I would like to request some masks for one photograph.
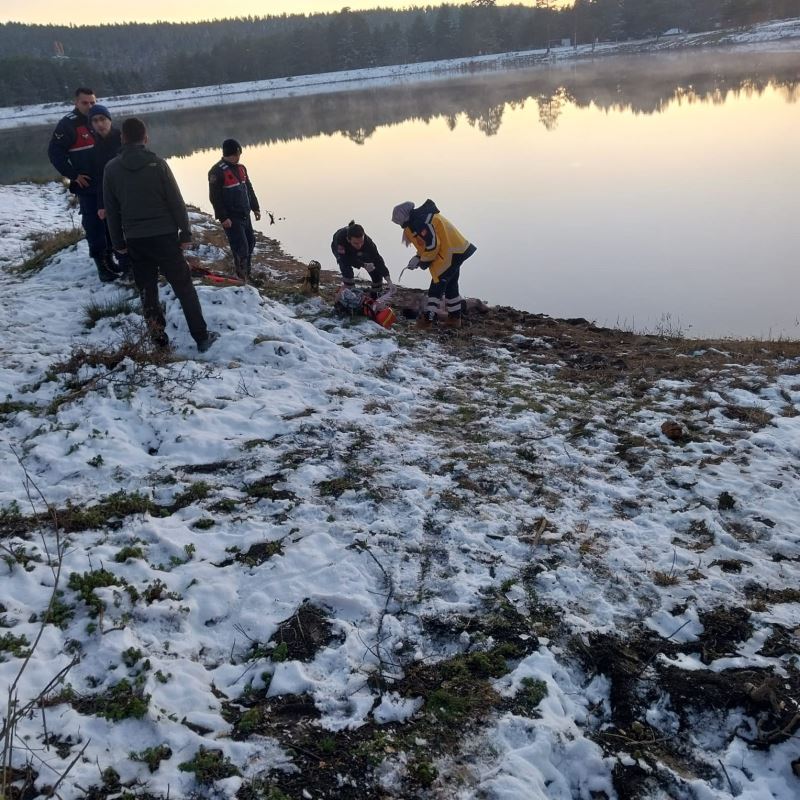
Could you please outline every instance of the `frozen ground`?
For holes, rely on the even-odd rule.
[[[0,694],[34,704],[15,724],[11,776],[35,798],[56,784],[59,797],[415,798],[736,798],[794,800],[799,790],[798,648],[800,629],[800,357],[792,345],[685,345],[494,309],[459,333],[420,335],[403,319],[388,332],[367,320],[337,319],[324,298],[300,298],[285,277],[291,264],[262,240],[254,287],[198,287],[206,317],[222,338],[199,357],[173,296],[162,289],[174,351],[167,359],[138,346],[134,292],[98,283],[83,242],[54,255],[39,271],[13,271],[34,249],[32,237],[72,224],[59,186],[0,187],[0,385],[3,443],[0,449]],[[202,259],[221,265],[216,226],[195,214]],[[92,328],[86,323],[86,306],[107,311]]]

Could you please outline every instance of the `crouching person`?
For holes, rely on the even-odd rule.
[[[417,324],[419,328],[429,328],[434,320],[442,298],[444,298],[448,316],[443,324],[448,327],[461,327],[463,300],[459,293],[460,266],[476,251],[476,247],[472,244],[441,214],[433,201],[429,199],[417,209],[412,202],[404,202],[394,207],[391,220],[403,228],[403,240],[406,245],[413,245],[418,254],[409,261],[408,268],[426,268],[430,271],[431,279],[425,313],[418,317]]]
[[[355,286],[354,270],[363,268],[369,273],[371,280],[371,289],[375,296],[381,291],[384,279],[389,280],[389,273],[384,261],[372,239],[366,235],[363,227],[351,220],[348,225],[337,230],[334,234],[331,245],[331,249],[339,267],[345,287],[352,290]]]
[[[217,333],[208,330],[183,252],[191,244],[191,230],[186,207],[174,177],[166,162],[145,148],[147,135],[144,123],[136,118],[129,118],[122,123],[122,149],[120,155],[109,161],[104,170],[103,193],[107,221],[114,249],[120,253],[129,255],[135,281],[142,299],[144,317],[149,326],[152,340],[161,348],[170,344],[165,329],[166,322],[159,302],[158,275],[160,271],[169,283],[181,305],[190,332],[201,352],[205,352],[218,337]]]

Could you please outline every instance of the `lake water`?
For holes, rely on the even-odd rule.
[[[445,82],[162,114],[149,118],[152,149],[169,159],[187,201],[209,211],[206,174],[224,137],[233,136],[244,144],[243,158],[262,204],[277,220],[271,227],[266,213],[257,227],[281,241],[286,251],[303,260],[317,259],[327,268],[336,268],[328,247],[333,231],[355,218],[377,242],[395,279],[412,253],[400,244],[400,229],[390,223],[391,206],[409,199],[418,204],[430,197],[479,249],[462,270],[462,294],[557,317],[579,317],[636,330],[679,330],[695,336],[800,337],[800,226],[797,221],[800,174],[800,52],[749,53],[721,51],[597,59],[564,67],[464,76]],[[19,178],[41,170],[41,152],[29,131],[0,137],[19,157],[0,179]],[[426,287],[424,274],[405,272],[403,285]]]

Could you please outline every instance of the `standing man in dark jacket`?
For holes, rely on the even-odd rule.
[[[347,226],[339,229],[334,233],[331,245],[331,249],[339,267],[345,287],[351,289],[355,287],[354,269],[364,268],[369,274],[372,282],[371,290],[376,294],[380,292],[384,279],[389,279],[389,273],[384,261],[372,239],[366,235],[363,227],[351,220]]]
[[[250,274],[252,253],[255,247],[255,237],[250,216],[251,210],[258,222],[261,217],[259,204],[245,166],[239,163],[242,149],[238,141],[234,139],[226,139],[222,145],[222,159],[214,165],[208,173],[209,187],[209,197],[216,217],[222,224],[231,247],[236,273],[245,280]]]
[[[95,262],[101,282],[112,281],[115,276],[108,271],[104,262],[107,243],[104,223],[97,215],[97,190],[94,180],[94,157],[95,137],[88,120],[88,113],[96,101],[94,91],[86,86],[75,89],[75,108],[59,121],[53,133],[48,148],[48,158],[57,171],[70,181],[69,190],[78,196],[82,225],[85,231],[90,255]]]
[[[119,267],[114,260],[114,253],[110,236],[105,219],[102,185],[105,165],[121,151],[121,132],[113,125],[110,112],[106,106],[96,103],[88,112],[89,126],[95,140],[93,151],[93,164],[89,188],[95,196],[97,208],[96,214],[103,227],[105,235],[105,249],[103,255],[103,267],[98,269],[101,281],[112,280],[127,272],[127,256],[120,257]]]
[[[107,220],[114,248],[119,252],[130,255],[135,280],[141,294],[144,316],[149,325],[153,341],[161,348],[170,344],[165,329],[166,322],[159,302],[158,275],[159,269],[171,286],[182,307],[190,332],[200,352],[205,352],[220,335],[208,331],[189,269],[182,251],[191,245],[191,230],[186,207],[174,177],[166,162],[145,148],[148,140],[144,123],[136,118],[128,118],[122,124],[122,152],[105,166],[103,195]]]

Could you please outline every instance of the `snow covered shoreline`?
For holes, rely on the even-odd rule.
[[[372,322],[335,318],[328,297],[302,298],[279,250],[259,236],[255,287],[197,287],[207,318],[223,337],[198,357],[174,296],[162,289],[174,351],[171,359],[91,358],[116,352],[137,324],[134,292],[98,283],[84,242],[57,253],[36,272],[13,271],[34,251],[32,236],[74,225],[62,186],[0,186],[1,342],[0,542],[5,571],[0,587],[0,692],[4,697],[49,609],[58,539],[43,502],[55,510],[65,547],[59,588],[40,642],[19,682],[20,701],[29,701],[63,667],[67,678],[45,697],[46,729],[38,710],[19,720],[15,768],[32,759],[36,798],[86,749],[58,790],[60,797],[148,797],[399,798],[537,800],[662,796],[794,800],[800,786],[797,705],[800,657],[800,348],[796,343],[679,343],[493,309],[456,334],[420,335],[404,320],[387,332]],[[223,261],[218,225],[193,214],[199,256],[209,265]],[[108,311],[89,325],[85,308],[91,302]]]
[[[722,47],[751,50],[800,50],[800,18],[758,24],[744,30],[724,30],[704,33],[684,34],[637,41],[613,42],[554,48],[548,54],[544,49],[365,69],[191,88],[124,96],[103,97],[103,102],[112,105],[116,114],[140,114],[184,108],[234,104],[295,96],[320,94],[419,82],[444,80],[466,74],[541,66],[546,67],[566,62],[620,55],[674,52],[689,48]],[[0,108],[0,130],[30,125],[43,125],[57,122],[72,106],[61,103]]]

